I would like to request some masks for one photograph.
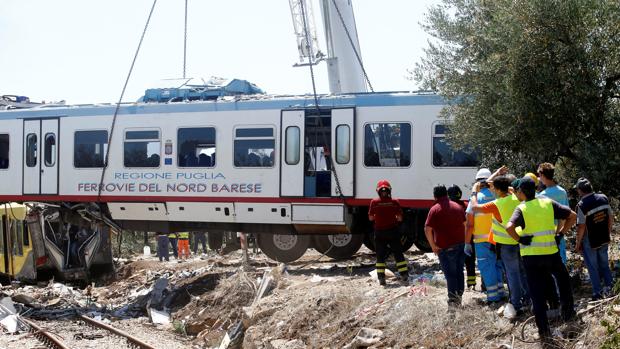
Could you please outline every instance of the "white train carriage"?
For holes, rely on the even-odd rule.
[[[376,196],[375,183],[385,178],[392,183],[394,196],[399,198],[407,213],[403,230],[406,246],[427,247],[422,227],[428,209],[433,202],[432,187],[439,183],[466,186],[475,174],[476,156],[453,150],[444,140],[445,128],[438,115],[444,103],[439,96],[410,93],[362,93],[320,97],[318,109],[312,97],[241,97],[207,101],[172,103],[138,103],[122,105],[113,124],[115,105],[99,105],[46,107],[0,112],[0,202],[36,202],[58,205],[59,211],[73,210],[82,217],[97,217],[97,210],[101,207],[102,218],[123,228],[146,231],[242,231],[256,234],[259,247],[274,260],[291,261],[299,258],[310,245],[334,257],[347,257],[356,252],[364,239],[372,248],[371,227],[366,214],[369,201]],[[108,151],[108,167],[103,169]]]

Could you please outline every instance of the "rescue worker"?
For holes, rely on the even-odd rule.
[[[565,189],[558,185],[554,178],[554,165],[547,162],[539,165],[537,170],[540,180],[545,187],[545,189],[539,192],[536,197],[546,197],[555,201],[564,206],[569,206],[568,196]],[[567,262],[566,247],[566,241],[563,235],[558,236],[559,242],[559,247],[560,255],[564,264]],[[564,222],[563,220],[555,220],[555,226],[561,228]]]
[[[551,333],[547,316],[546,295],[545,289],[548,285],[548,280],[552,274],[558,285],[560,296],[562,318],[566,321],[575,317],[574,303],[568,271],[562,262],[555,237],[556,233],[554,219],[566,219],[561,233],[565,233],[574,225],[576,218],[576,213],[569,208],[547,198],[536,198],[536,184],[530,177],[523,177],[518,182],[516,195],[521,202],[514,211],[506,227],[507,233],[516,241],[520,242],[520,252],[525,270],[534,312],[536,323],[540,337],[544,341],[550,337]],[[522,231],[515,231],[519,226]]]
[[[487,213],[475,213],[472,208],[474,200],[477,204],[484,204],[495,199],[486,180],[492,175],[489,169],[485,168],[481,168],[476,175],[476,182],[472,190],[472,196],[466,212],[468,216],[467,221],[467,229],[465,241],[469,241],[473,234],[474,247],[468,243],[465,246],[465,254],[469,256],[474,248],[482,280],[486,289],[487,301],[489,305],[497,304],[505,297],[503,283],[503,268],[495,252],[495,246],[491,241],[490,237],[492,222],[492,215]]]
[[[592,289],[593,293],[592,300],[598,300],[610,294],[613,283],[612,274],[609,266],[608,247],[610,240],[610,235],[614,222],[613,213],[609,204],[608,198],[603,194],[593,193],[593,189],[588,179],[584,178],[580,178],[575,186],[580,197],[581,198],[577,206],[577,234],[576,251],[583,253],[584,259],[592,285]],[[602,276],[605,286],[601,288],[601,276]]]
[[[391,197],[391,184],[386,180],[381,180],[377,182],[376,190],[379,197],[371,200],[368,214],[370,221],[374,222],[375,245],[376,255],[376,269],[377,275],[380,285],[386,285],[385,276],[386,260],[392,251],[396,261],[396,267],[403,282],[408,281],[408,263],[403,254],[403,247],[400,240],[401,236],[398,227],[403,218],[403,214],[402,209],[398,200]]]
[[[193,252],[196,256],[197,253],[199,244],[203,245],[202,246],[203,254],[207,254],[206,241],[206,237],[205,232],[193,232],[194,241],[193,248]]]
[[[472,255],[466,255],[464,263],[467,275],[466,280],[467,287],[475,291],[476,282],[475,259],[476,261],[475,253],[472,248]],[[464,212],[467,206],[461,199],[462,197],[462,192],[459,186],[453,185],[447,189],[448,196],[451,201],[455,202],[460,205],[463,209]],[[473,243],[473,236],[468,243]]]
[[[492,184],[492,188],[496,196],[495,200],[482,205],[478,205],[472,196],[472,203],[474,212],[489,213],[493,215],[491,232],[493,233],[493,238],[496,243],[496,249],[499,256],[505,269],[509,290],[510,302],[505,308],[504,313],[506,318],[510,319],[523,314],[523,305],[529,303],[529,293],[524,268],[520,256],[520,251],[518,243],[511,237],[507,234],[505,225],[509,220],[515,209],[520,203],[516,195],[510,192],[510,184],[512,181],[510,177],[505,175],[501,175],[494,178]]]
[[[168,251],[169,238],[167,234],[165,233],[157,233],[157,255],[159,259],[160,263],[164,258],[167,261],[169,261],[169,249]]]
[[[189,245],[189,232],[179,232],[178,235],[178,258],[181,259],[185,259],[189,258],[190,254]]]
[[[438,257],[443,272],[445,277],[448,291],[448,306],[450,311],[461,304],[461,300],[464,290],[464,284],[463,269],[465,253],[464,254],[465,222],[464,209],[456,203],[449,200],[445,186],[440,185],[433,188],[433,194],[436,202],[429,211],[425,224],[425,235],[433,251]]]
[[[176,260],[177,258],[178,260],[178,233],[171,233],[169,234],[168,235],[169,241],[172,248],[172,252]]]

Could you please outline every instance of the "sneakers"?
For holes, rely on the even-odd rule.
[[[503,316],[507,319],[511,320],[517,317],[517,312],[513,305],[511,303],[507,303],[504,307]]]

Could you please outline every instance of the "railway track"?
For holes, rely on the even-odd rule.
[[[33,321],[28,319],[21,319],[25,324],[29,326],[32,334],[36,338],[47,347],[51,349],[69,349],[83,347],[83,344],[76,344],[77,341],[90,340],[103,340],[107,343],[97,344],[90,342],[98,348],[110,347],[111,348],[119,348],[118,340],[114,340],[110,343],[110,337],[115,337],[125,342],[128,348],[147,349],[156,349],[152,345],[148,344],[137,338],[123,331],[106,324],[83,315],[81,315],[71,322],[76,323],[75,327],[84,329],[85,324],[96,330],[96,333],[91,333],[77,332],[69,330],[72,326],[64,325],[56,330],[52,330]],[[66,338],[59,333],[72,335]]]

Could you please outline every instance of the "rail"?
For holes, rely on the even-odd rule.
[[[52,334],[47,331],[33,322],[24,318],[20,318],[21,322],[22,321],[30,327],[30,331],[32,332],[34,336],[42,342],[48,347],[54,349],[70,349],[66,346],[58,339]]]
[[[113,333],[118,336],[126,338],[129,344],[138,348],[143,349],[156,349],[154,347],[123,331],[108,325],[84,315],[80,315],[79,318],[84,321],[88,324],[95,327],[101,328]]]

